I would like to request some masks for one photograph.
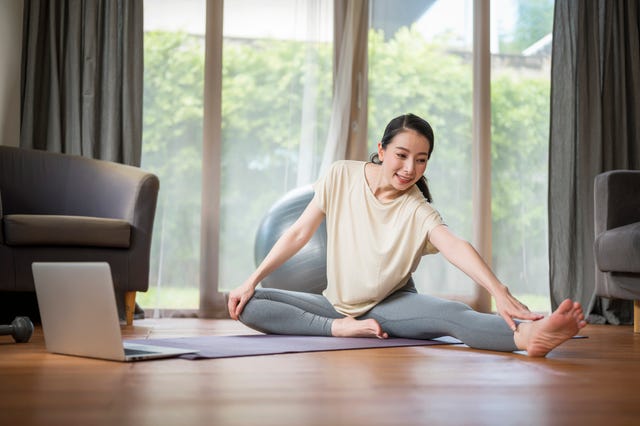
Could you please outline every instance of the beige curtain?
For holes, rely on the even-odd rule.
[[[335,0],[334,8],[334,82],[332,112],[327,140],[321,169],[321,173],[327,169],[334,161],[342,159],[350,159],[365,160],[367,156],[367,42],[369,19],[369,0]]]

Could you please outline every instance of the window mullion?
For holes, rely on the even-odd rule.
[[[223,20],[224,0],[207,0],[206,7],[204,94],[202,174],[201,237],[200,272],[200,317],[220,317],[225,315],[226,309],[224,296],[219,290],[219,249],[220,227],[221,164],[222,128],[222,60],[223,38]]]
[[[486,263],[491,267],[492,249],[491,176],[491,118],[490,47],[490,0],[474,0],[473,8],[473,120],[472,143],[473,147],[472,162],[473,169],[472,176],[473,234],[473,244]],[[485,289],[476,284],[473,303],[476,310],[483,312],[491,312],[491,296]]]

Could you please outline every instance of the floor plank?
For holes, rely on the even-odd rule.
[[[640,375],[640,334],[634,334],[630,326],[589,326],[581,332],[589,338],[570,340],[543,359],[530,359],[522,355],[473,350],[460,346],[432,346],[307,353],[193,361],[175,359],[128,363],[122,363],[50,354],[46,352],[42,332],[38,326],[30,344],[15,344],[9,336],[0,336],[0,425],[110,425],[115,424],[134,425],[421,425],[425,424],[508,425],[630,425],[640,424],[640,397],[636,389]],[[123,328],[123,338],[156,338],[207,335],[249,334],[254,332],[231,320],[170,319],[135,321],[133,326]]]

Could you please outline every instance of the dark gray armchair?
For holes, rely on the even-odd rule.
[[[640,171],[624,170],[616,170],[600,174],[595,178],[594,193],[595,208],[594,212],[595,226],[595,238],[594,251],[596,263],[596,295],[610,298],[634,300],[634,332],[640,332]]]
[[[151,240],[159,185],[158,177],[138,168],[110,162],[29,149],[0,146],[0,292],[28,293],[35,292],[31,267],[34,261],[62,262],[77,261],[105,261],[110,265],[121,315],[131,325],[135,305],[135,293],[148,290]]]

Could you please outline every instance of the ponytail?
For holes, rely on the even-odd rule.
[[[422,176],[416,183],[416,186],[419,188],[423,195],[426,200],[430,203],[432,202],[432,197],[429,190],[426,177]]]

